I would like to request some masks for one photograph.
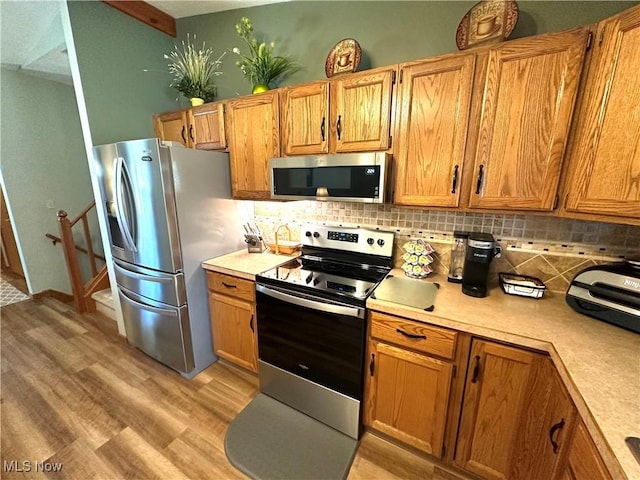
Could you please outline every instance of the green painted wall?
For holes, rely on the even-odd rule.
[[[0,117],[0,136],[1,173],[9,210],[14,226],[17,241],[21,248],[26,274],[31,294],[50,289],[71,293],[61,245],[54,246],[45,236],[46,232],[58,235],[57,209],[65,209],[72,218],[83,210],[93,199],[86,156],[73,87],[3,68],[0,77],[0,95],[2,102]],[[45,203],[50,199],[54,201],[55,208],[49,209]]]
[[[166,61],[162,56],[174,46],[173,38],[126,15],[101,2],[69,1],[68,7],[86,104],[93,145],[153,136],[152,114],[182,107],[176,103],[176,92],[168,86],[171,79],[168,73]]]
[[[292,55],[305,68],[285,80],[284,85],[300,83],[325,78],[324,63],[331,48],[343,38],[355,38],[361,45],[363,53],[360,70],[457,51],[455,43],[455,31],[462,17],[477,2],[469,1],[295,1],[178,19],[177,25],[179,38],[185,38],[187,33],[196,34],[198,43],[204,41],[218,53],[237,46],[243,50],[242,40],[235,33],[235,25],[243,15],[252,20],[258,38],[276,43],[276,53]],[[637,4],[639,2],[605,1],[517,1],[520,8],[519,20],[512,38],[565,29],[597,21]],[[218,98],[222,99],[250,93],[251,88],[235,65],[235,55],[231,52],[223,59],[222,76],[218,77]]]

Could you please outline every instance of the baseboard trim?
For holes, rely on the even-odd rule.
[[[66,293],[51,289],[47,289],[37,293],[33,294],[32,297],[35,300],[45,297],[51,297],[65,303],[73,303],[74,299],[73,295],[70,295]]]

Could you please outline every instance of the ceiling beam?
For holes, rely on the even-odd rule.
[[[120,11],[172,37],[176,37],[176,23],[174,18],[144,1],[138,1],[130,0],[126,1],[118,0],[103,0],[103,2]]]

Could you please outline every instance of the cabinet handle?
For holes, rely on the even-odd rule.
[[[325,140],[325,117],[322,118],[321,127],[321,136],[323,143]]]
[[[553,450],[554,454],[557,454],[558,452],[559,447],[558,443],[554,440],[554,435],[555,433],[563,428],[565,424],[564,418],[562,418],[560,422],[557,423],[552,426],[549,432],[549,437]]]
[[[253,324],[254,315],[252,313],[251,315],[249,324],[251,331],[255,333],[254,327]]]
[[[480,164],[479,168],[477,180],[476,191],[475,193],[479,195],[482,185],[484,174],[484,166]]]
[[[189,136],[192,141],[195,142],[195,139],[193,135],[193,125],[190,125],[189,130]]]
[[[337,136],[338,140],[342,139],[341,138],[341,117],[339,114],[338,119],[336,124]]]
[[[458,178],[459,166],[455,164],[454,171],[452,182],[452,189],[451,193],[454,194],[456,193],[457,184],[458,182]]]
[[[236,285],[228,284],[224,282],[222,282],[222,285],[227,288],[237,288],[237,286]]]
[[[480,372],[480,356],[476,354],[475,359],[475,365],[473,370],[473,374],[472,378],[471,383],[475,383],[478,381],[478,377]]]
[[[413,334],[406,332],[399,328],[397,328],[396,331],[397,332],[407,337],[415,339],[427,339],[426,335],[417,334]]]
[[[181,132],[181,136],[183,140],[184,144],[188,143],[187,142],[186,135],[185,137],[186,128],[183,124]]]
[[[370,376],[373,376],[374,374],[375,362],[375,354],[372,353],[371,356],[370,364],[369,366]]]

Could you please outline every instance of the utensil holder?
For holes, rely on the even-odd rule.
[[[261,237],[257,235],[245,235],[245,241],[247,245],[248,253],[262,253],[266,248],[263,241]]]

